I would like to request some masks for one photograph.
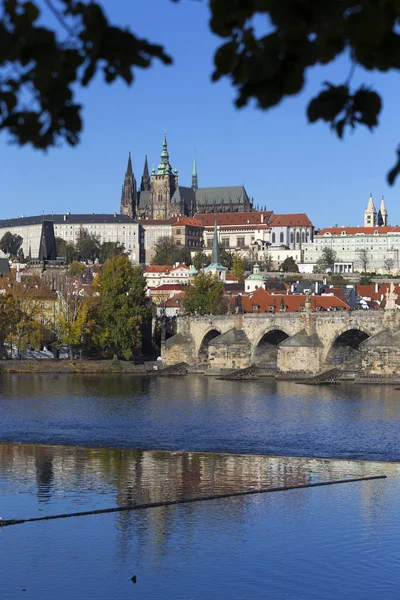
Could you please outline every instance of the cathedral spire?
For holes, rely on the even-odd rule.
[[[214,223],[214,229],[213,244],[212,251],[211,264],[220,264],[219,249],[219,242],[218,238],[217,223],[216,218],[215,216]]]
[[[196,158],[196,154],[194,154],[194,158],[192,174],[192,189],[196,192],[198,189],[198,180],[197,169]]]
[[[160,159],[160,163],[158,167],[157,174],[163,175],[168,174],[173,175],[171,164],[170,166],[169,160],[168,145],[167,146],[166,130],[164,130],[164,136],[161,155]]]
[[[136,208],[136,181],[133,172],[131,158],[131,153],[129,152],[128,162],[121,194],[120,213],[133,217],[135,216]]]
[[[141,191],[150,191],[151,187],[150,180],[148,165],[147,154],[145,157],[144,169],[141,181]]]

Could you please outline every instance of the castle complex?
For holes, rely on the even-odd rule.
[[[198,213],[249,212],[253,210],[253,203],[249,198],[244,186],[234,186],[210,188],[202,188],[198,186],[198,180],[196,158],[194,158],[191,187],[186,187],[179,185],[177,168],[173,170],[169,161],[169,156],[166,135],[164,132],[164,137],[159,165],[157,169],[153,168],[150,176],[146,155],[140,187],[138,187],[133,171],[130,153],[121,196],[120,213],[138,219],[156,219],[167,220],[172,217],[193,216]]]

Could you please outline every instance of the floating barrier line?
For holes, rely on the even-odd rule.
[[[23,519],[0,520],[0,527],[4,527],[8,526],[33,522],[43,521],[102,514],[147,509],[199,502],[243,496],[276,492],[316,487],[381,479],[386,479],[387,475],[377,475],[364,477],[347,479],[335,480],[305,484],[299,484],[291,486],[283,486],[271,488],[251,490],[212,495],[194,498],[180,499],[149,503],[139,504],[133,504],[125,506],[108,508],[89,511],[70,513]]]

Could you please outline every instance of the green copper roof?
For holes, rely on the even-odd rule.
[[[173,174],[172,168],[169,162],[169,155],[168,151],[166,135],[166,131],[164,131],[164,135],[163,144],[161,155],[161,160],[157,170],[157,174],[166,175],[166,174],[171,175]]]
[[[211,263],[211,264],[206,267],[205,267],[204,271],[225,271],[228,269],[222,265],[218,263]]]
[[[247,277],[247,280],[254,280],[267,281],[268,278],[265,276],[259,273],[255,274],[253,273]]]

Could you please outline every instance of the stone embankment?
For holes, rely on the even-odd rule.
[[[246,368],[231,372],[218,378],[221,380],[251,380],[258,379],[260,371],[257,367],[251,366]]]
[[[70,360],[45,359],[41,360],[6,360],[0,361],[0,373],[69,373],[106,374],[121,373],[142,375],[147,374],[154,374],[153,367],[154,362],[138,363],[126,361],[106,360]]]
[[[158,371],[158,376],[183,376],[188,374],[189,369],[189,365],[186,363],[182,362],[165,368]]]

